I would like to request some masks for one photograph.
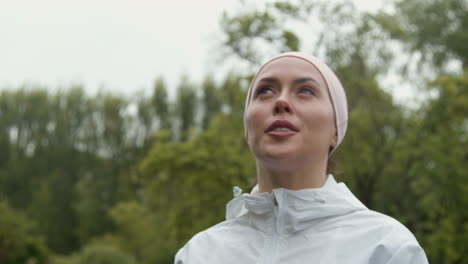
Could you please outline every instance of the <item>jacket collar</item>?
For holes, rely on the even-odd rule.
[[[235,198],[228,203],[226,216],[227,220],[246,215],[249,220],[249,223],[255,227],[267,231],[267,226],[274,226],[277,232],[284,233],[290,233],[300,231],[313,225],[316,221],[324,218],[347,214],[354,211],[367,209],[351,192],[344,183],[337,183],[334,178],[330,173],[323,187],[319,188],[296,190],[290,190],[282,188],[273,189],[271,193],[258,193],[258,187],[253,189],[252,194],[241,194],[241,190],[237,187],[234,188],[234,194]]]

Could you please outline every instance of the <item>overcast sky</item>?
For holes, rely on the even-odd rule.
[[[53,89],[70,86],[72,84],[82,84],[91,95],[101,88],[118,93],[132,94],[140,90],[150,91],[154,80],[159,76],[163,76],[168,83],[170,89],[174,89],[183,73],[188,74],[191,79],[197,82],[201,80],[206,72],[214,69],[211,58],[220,35],[219,22],[223,10],[231,10],[237,6],[237,0],[164,1],[160,0],[82,0],[78,1],[56,0],[0,0],[0,89],[19,87],[24,84],[37,84]],[[355,0],[359,9],[376,10],[382,1],[370,0]]]

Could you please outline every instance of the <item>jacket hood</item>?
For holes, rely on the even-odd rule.
[[[300,231],[312,226],[315,222],[325,218],[348,214],[358,210],[368,210],[351,192],[344,183],[337,183],[332,175],[328,174],[324,187],[298,190],[292,190],[281,188],[273,189],[271,193],[258,193],[258,188],[254,188],[251,194],[243,194],[239,187],[234,187],[234,199],[227,204],[226,219],[228,220],[243,216],[249,219],[253,225],[260,228],[265,225],[265,221],[274,221],[278,232],[285,233],[290,233]]]

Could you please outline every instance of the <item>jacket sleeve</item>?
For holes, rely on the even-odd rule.
[[[403,243],[391,257],[387,263],[388,264],[428,264],[428,261],[424,251],[419,245],[416,241],[411,240]]]
[[[186,252],[185,247],[184,247],[180,249],[179,250],[175,256],[174,263],[175,264],[187,264],[186,260],[185,262],[186,256],[185,258]]]

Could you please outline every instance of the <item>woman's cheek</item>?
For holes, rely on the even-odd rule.
[[[247,121],[248,129],[247,127],[248,135],[248,139],[251,143],[255,144],[255,142],[259,141],[264,133],[265,123],[267,119],[267,110],[265,106],[263,105],[257,104],[253,103],[255,104],[252,104],[248,111],[247,116]]]
[[[256,114],[253,106],[250,106],[247,112],[246,116],[247,134],[247,140],[249,144],[250,145],[256,137],[255,125],[255,116]]]

